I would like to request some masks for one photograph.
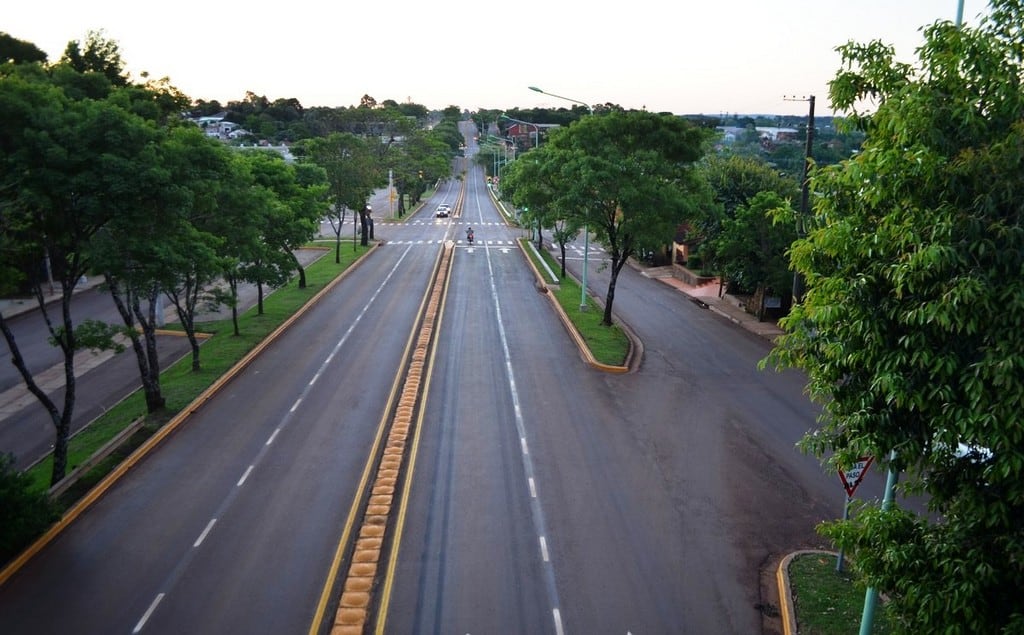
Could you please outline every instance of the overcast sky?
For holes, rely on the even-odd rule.
[[[866,42],[876,38],[894,46],[900,60],[911,61],[922,40],[921,27],[939,20],[955,20],[959,0],[718,0],[714,2],[635,0],[614,3],[526,0],[509,4],[468,1],[315,2],[311,0],[266,3],[232,0],[202,3],[155,3],[136,0],[58,0],[51,2],[8,2],[1,15],[0,30],[37,45],[56,62],[70,40],[84,41],[89,30],[99,30],[118,43],[126,68],[137,81],[144,70],[152,77],[166,77],[192,99],[237,101],[248,91],[271,99],[296,98],[305,106],[355,106],[365,93],[380,100],[410,101],[434,108],[572,107],[571,103],[528,90],[530,86],[592,104],[603,103],[681,114],[759,113],[806,114],[807,103],[787,101],[783,97],[816,95],[816,114],[829,114],[828,83],[840,65],[834,48],[850,40]],[[987,4],[979,0],[964,0],[964,23],[976,25]]]

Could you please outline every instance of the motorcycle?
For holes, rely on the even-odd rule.
[[[469,244],[473,244],[474,242],[474,232],[471,230],[467,232],[467,240]]]

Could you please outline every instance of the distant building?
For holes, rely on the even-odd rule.
[[[545,137],[548,131],[559,126],[558,124],[543,124],[523,123],[515,122],[506,129],[506,136],[515,139],[516,145],[522,148],[534,147],[540,143],[540,139]]]
[[[189,119],[200,127],[207,136],[220,139],[225,139],[236,138],[241,134],[248,134],[243,131],[239,134],[240,125],[226,120],[226,112],[221,112],[216,115],[210,116],[205,116]]]
[[[757,126],[755,129],[762,143],[774,144],[783,142],[800,140],[800,131],[793,128],[772,127],[764,126]],[[722,132],[722,142],[726,144],[730,144],[735,142],[739,139],[747,132],[747,128],[732,126],[720,126],[716,129]]]

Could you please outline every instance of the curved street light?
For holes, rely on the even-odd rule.
[[[589,223],[585,221],[584,234],[584,261],[581,279],[581,294],[580,311],[586,311],[588,307],[586,300],[587,286],[587,279],[589,248]],[[530,90],[553,97],[586,106],[590,115],[593,115],[593,107],[589,104],[585,102],[547,92],[535,86],[528,86]]]
[[[578,100],[550,93],[539,88],[534,86],[529,86],[528,88],[533,91],[550,96],[568,101],[579,104],[585,106],[588,110],[590,114],[593,114],[593,107],[589,104],[585,102]]]

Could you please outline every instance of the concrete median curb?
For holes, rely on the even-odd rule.
[[[784,557],[777,568],[776,575],[778,585],[780,616],[784,635],[797,635],[799,631],[795,612],[795,608],[788,569],[793,559],[801,555],[816,554],[823,554],[835,557],[836,553],[823,550],[799,550],[789,554]]]

